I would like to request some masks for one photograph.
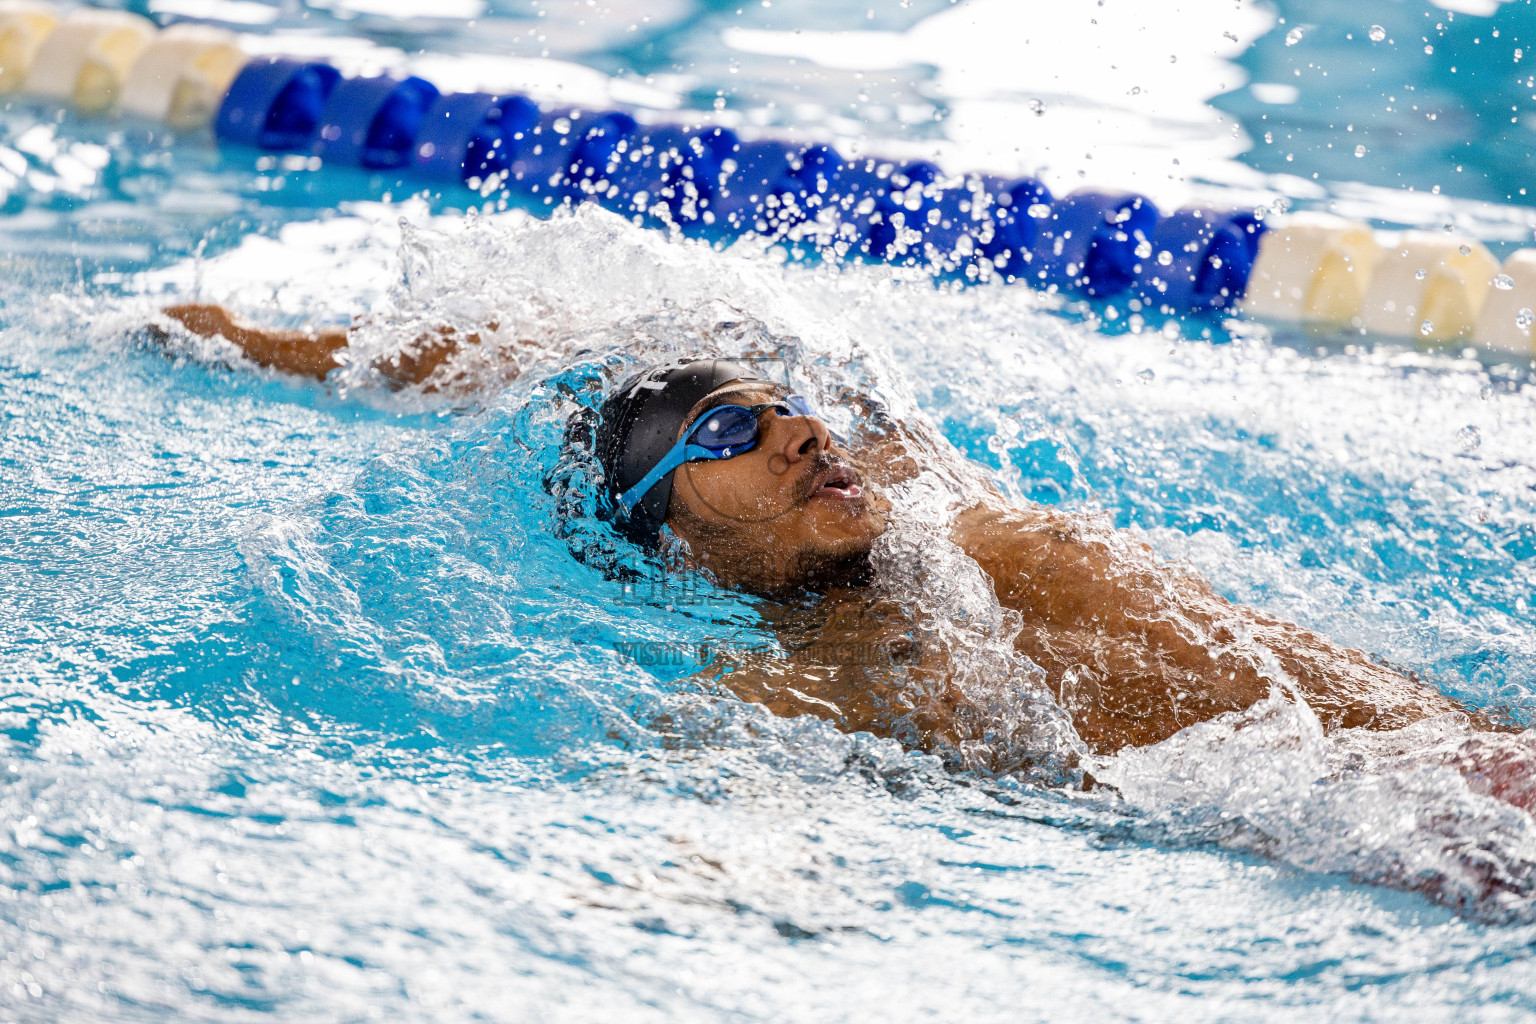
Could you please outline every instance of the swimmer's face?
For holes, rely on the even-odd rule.
[[[730,459],[686,463],[675,471],[667,523],[688,544],[694,557],[726,584],[760,592],[844,582],[862,570],[874,540],[885,530],[885,518],[844,449],[833,441],[825,424],[813,416],[788,416],[766,409],[759,418],[759,440],[752,450]],[[727,384],[694,406],[679,433],[680,438],[704,412],[724,404],[749,406],[781,400],[785,391],[760,381]]]

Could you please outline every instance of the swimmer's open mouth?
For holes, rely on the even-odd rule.
[[[813,479],[808,498],[820,497],[838,501],[854,501],[860,499],[863,493],[859,475],[852,467],[841,463],[833,463]]]

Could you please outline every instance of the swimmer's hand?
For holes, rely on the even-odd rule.
[[[165,316],[178,322],[193,334],[206,338],[221,337],[241,350],[243,354],[257,364],[297,375],[322,379],[341,363],[337,354],[347,346],[348,328],[330,327],[307,331],[278,329],[253,324],[216,304],[191,303],[170,306],[163,310]],[[163,342],[167,337],[163,328],[150,324],[149,333]]]

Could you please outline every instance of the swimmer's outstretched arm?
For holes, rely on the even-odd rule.
[[[342,363],[341,353],[347,348],[350,328],[330,327],[307,331],[282,329],[253,324],[219,305],[194,303],[168,306],[163,313],[201,337],[222,337],[240,349],[245,356],[257,364],[285,372],[321,380]],[[425,383],[463,344],[478,345],[482,339],[475,332],[462,336],[446,327],[436,334],[422,337],[411,351],[399,353],[378,365],[379,372],[396,383],[406,385]],[[496,330],[492,323],[487,329]]]
[[[177,321],[194,334],[207,338],[221,337],[238,347],[245,356],[257,364],[293,374],[321,379],[341,364],[336,355],[347,347],[349,330],[343,327],[331,327],[310,331],[289,330],[260,326],[247,321],[221,306],[212,304],[181,304],[168,307],[163,311],[166,316]]]

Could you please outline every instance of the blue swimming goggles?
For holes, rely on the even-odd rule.
[[[701,415],[668,452],[637,484],[618,497],[617,504],[621,514],[626,515],[668,474],[687,462],[726,460],[753,450],[760,437],[759,418],[766,411],[773,410],[782,416],[816,416],[806,398],[791,393],[778,401],[749,406],[731,404],[718,406]]]

